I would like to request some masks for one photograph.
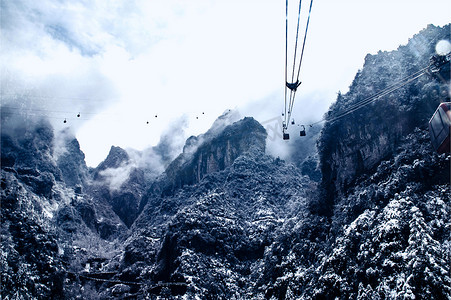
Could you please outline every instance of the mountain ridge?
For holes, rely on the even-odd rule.
[[[366,55],[364,67],[357,73],[351,85],[348,93],[338,95],[337,100],[326,115],[326,121],[318,143],[320,166],[323,176],[322,183],[327,195],[329,212],[336,196],[346,195],[347,191],[353,184],[358,177],[373,170],[383,159],[393,156],[402,138],[412,132],[417,127],[424,128],[440,102],[449,101],[449,74],[443,78],[422,76],[407,86],[395,90],[376,102],[361,108],[343,118],[337,120],[333,119],[363,99],[406,77],[427,66],[430,57],[435,54],[435,43],[440,40],[449,40],[450,24],[442,28],[430,25],[410,39],[407,45],[401,46],[396,50],[388,52],[380,52],[376,55]]]
[[[78,141],[69,133],[56,134],[46,120],[14,119],[2,112],[1,153],[1,248],[2,298],[65,299],[175,299],[190,298],[213,299],[382,299],[399,298],[446,299],[451,297],[451,280],[449,274],[449,176],[450,154],[436,154],[431,147],[425,123],[438,102],[449,94],[449,77],[426,77],[334,123],[330,120],[365,97],[423,65],[434,52],[430,42],[442,38],[450,39],[448,25],[441,28],[430,25],[397,50],[367,56],[362,70],[357,73],[348,93],[339,95],[327,114],[315,150],[310,140],[301,146],[291,162],[266,155],[266,130],[252,118],[242,118],[233,111],[225,111],[206,133],[187,139],[180,155],[174,158],[171,141],[164,137],[155,149],[138,152],[112,147],[109,156],[96,168],[87,168]],[[322,178],[318,180],[318,160]]]

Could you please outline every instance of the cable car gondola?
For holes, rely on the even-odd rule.
[[[441,154],[444,153],[450,153],[450,139],[451,117],[451,102],[446,102],[440,104],[435,112],[429,122],[429,130],[432,144],[436,151]]]
[[[305,126],[304,125],[300,125],[302,126],[302,128],[300,132],[300,136],[306,136]]]

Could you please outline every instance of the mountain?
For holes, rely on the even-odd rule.
[[[187,139],[183,147],[171,139],[171,133],[164,135],[157,146],[141,151],[112,146],[109,155],[95,168],[87,168],[78,140],[68,131],[56,132],[46,120],[1,110],[1,297],[5,299],[359,299],[451,299],[449,218],[450,172],[450,154],[436,154],[430,143],[427,122],[440,101],[449,101],[449,62],[439,72],[426,74],[374,101],[361,102],[394,83],[428,66],[435,44],[442,39],[450,40],[450,24],[441,28],[430,25],[394,51],[368,55],[347,92],[339,95],[325,116],[324,127],[310,129],[311,140],[300,140],[290,144],[292,154],[289,162],[266,154],[267,132],[254,118],[240,116],[231,109],[222,114],[207,132]]]
[[[133,222],[136,218],[139,212],[140,199],[146,188],[146,182],[144,176],[144,170],[138,169],[131,160],[127,151],[119,147],[112,146],[106,159],[98,165],[95,169],[91,170],[91,174],[93,181],[89,189],[89,193],[98,199],[102,199],[111,206],[112,209],[126,226],[130,227]]]
[[[417,129],[402,139],[393,157],[382,160],[376,169],[350,188],[346,196],[338,197],[329,218],[323,217],[306,229],[298,225],[280,233],[278,240],[272,246],[273,252],[267,255],[274,258],[266,266],[271,272],[273,267],[278,273],[268,284],[267,296],[274,296],[280,299],[397,299],[409,298],[430,299],[448,299],[451,294],[451,282],[449,274],[449,215],[450,175],[450,155],[437,155],[432,149],[428,132],[421,129]],[[317,201],[324,203],[322,197],[309,200],[309,207]],[[300,224],[310,221],[310,216],[308,221],[303,218],[295,220]],[[313,239],[306,240],[306,236],[313,233]],[[323,214],[312,213],[317,218]]]
[[[128,153],[123,149],[119,147],[112,146],[108,155],[105,160],[98,165],[92,172],[93,179],[98,180],[106,176],[102,173],[109,169],[116,169],[128,163],[130,159]]]
[[[89,176],[89,170],[86,164],[85,159],[85,155],[81,150],[78,141],[74,137],[67,133],[63,133],[64,137],[58,140],[64,144],[57,149],[63,149],[62,152],[55,155],[57,165],[60,170],[62,175],[62,179],[67,185],[76,189],[76,192],[81,193],[81,188],[88,184]]]
[[[245,118],[224,128],[222,132],[209,138],[204,137],[204,142],[188,155],[185,150],[168,168],[171,189],[152,190],[145,208],[132,227],[133,235],[126,241],[123,259],[119,263],[117,279],[134,282],[147,282],[146,290],[133,290],[138,293],[157,295],[163,291],[186,295],[190,297],[210,298],[219,295],[228,298],[241,294],[251,296],[254,291],[254,283],[261,275],[259,271],[264,265],[265,250],[277,237],[278,227],[301,211],[305,210],[307,190],[313,183],[293,165],[265,155],[266,131],[253,118]],[[187,141],[186,149],[192,142],[192,138]]]
[[[410,39],[407,45],[401,46],[396,50],[388,52],[380,52],[376,55],[367,55],[362,69],[358,72],[347,93],[338,95],[337,100],[326,115],[326,122],[322,131],[318,144],[323,185],[327,194],[327,202],[326,209],[323,213],[331,212],[330,207],[334,202],[335,197],[345,195],[349,189],[353,186],[360,176],[373,172],[382,160],[393,156],[402,139],[416,128],[425,129],[430,118],[440,102],[449,101],[449,72],[445,72],[437,78],[427,74],[375,101],[342,118],[334,119],[367,98],[428,66],[430,57],[435,54],[435,46],[439,40],[449,40],[450,34],[450,28],[448,24],[442,28],[429,25],[428,27]]]
[[[218,133],[211,130],[205,134],[198,137],[190,137],[184,147],[183,153],[176,158],[166,169],[161,180],[164,184],[163,193],[168,194],[174,190],[181,187],[199,182],[202,178],[209,174],[223,170],[231,165],[238,156],[254,147],[264,152],[266,143],[266,131],[258,122],[251,118],[244,118],[244,119],[228,126]]]
[[[46,120],[21,117],[2,109],[1,152],[2,156],[1,173],[1,235],[2,283],[1,288],[2,298],[8,299],[12,297],[50,299],[65,298],[64,281],[68,274],[69,266],[75,258],[82,261],[88,247],[94,247],[93,240],[101,244],[106,244],[126,228],[107,203],[86,194],[90,180],[82,152],[77,141],[66,134],[62,141],[57,143],[52,126]]]

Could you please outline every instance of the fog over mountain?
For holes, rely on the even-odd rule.
[[[450,81],[449,60],[432,73],[429,63],[439,41],[451,41],[449,24],[442,27],[429,25],[396,50],[367,56],[346,93],[340,93],[324,117],[324,122],[306,126],[307,137],[292,134],[290,142],[273,139],[274,124],[260,122],[233,109],[225,110],[205,133],[182,140],[176,131],[182,131],[186,120],[182,119],[165,132],[156,146],[140,151],[112,145],[106,158],[96,167],[88,167],[78,141],[70,130],[55,127],[45,118],[11,110],[6,104],[1,106],[1,299],[420,299],[451,299],[450,258],[450,153],[438,154],[431,145],[427,123],[440,102],[450,102]],[[375,100],[362,103],[365,99],[424,68],[421,76]],[[90,53],[97,50],[80,44]]]

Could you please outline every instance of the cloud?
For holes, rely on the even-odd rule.
[[[324,112],[328,110],[332,98],[329,91],[303,91],[302,84],[295,99],[295,103],[292,115],[292,120],[296,121],[293,126],[290,119],[288,131],[290,135],[290,140],[283,140],[282,135],[282,123],[284,120],[282,113],[284,110],[283,93],[283,89],[279,92],[271,94],[268,97],[241,105],[237,108],[243,116],[253,116],[265,128],[268,134],[266,146],[267,153],[275,157],[279,157],[285,160],[290,161],[296,149],[296,142],[300,139],[299,132],[303,124],[307,132],[307,138],[310,138],[310,130],[316,132],[322,126],[321,122]],[[309,124],[315,124],[315,128],[310,128]]]
[[[24,114],[46,116],[58,130],[70,126],[76,134],[86,154],[89,165],[94,165],[105,157],[111,144],[142,149],[158,142],[162,132],[184,114],[188,116],[191,135],[204,132],[224,109],[233,107],[249,99],[256,99],[273,89],[277,74],[273,72],[256,72],[263,64],[272,71],[276,64],[269,54],[275,49],[270,35],[274,35],[276,20],[267,17],[273,12],[266,10],[252,16],[253,22],[249,23],[249,13],[257,3],[242,3],[239,11],[233,5],[212,1],[177,1],[153,2],[141,0],[125,1],[89,1],[17,0],[2,3],[2,42],[6,51],[2,51],[2,106],[9,106]],[[150,118],[157,113],[158,119]],[[255,51],[258,47],[266,51]]]
[[[89,16],[82,16],[84,10],[80,8],[80,2],[26,1],[1,1],[2,16],[1,21],[2,29],[1,33],[2,47],[0,67],[1,71],[2,109],[8,108],[13,114],[17,114],[42,117],[49,119],[56,129],[61,129],[69,125],[76,128],[112,102],[117,98],[117,92],[106,74],[98,67],[103,63],[98,54],[105,41],[95,35],[97,25],[89,21]],[[82,30],[91,26],[95,28],[89,31]],[[62,123],[65,118],[67,123]],[[76,116],[81,113],[80,117]]]
[[[118,167],[112,168],[108,168],[99,172],[100,177],[104,183],[106,183],[111,191],[116,191],[120,190],[123,184],[127,182],[135,171],[139,172],[140,175],[144,181],[143,184],[151,182],[159,175],[163,172],[165,167],[164,160],[159,153],[152,148],[145,149],[144,151],[140,151],[128,148],[130,149],[126,149],[129,159],[121,163]],[[139,181],[135,181],[134,183],[139,183]]]
[[[188,120],[185,115],[172,123],[161,136],[159,143],[155,146],[146,148],[141,151],[130,148],[125,149],[128,155],[129,159],[116,168],[109,168],[99,173],[103,179],[109,186],[111,191],[118,191],[124,183],[128,180],[133,171],[137,169],[143,172],[144,179],[147,183],[152,181],[165,170],[169,163],[171,162],[181,153],[187,137],[185,130],[188,125]]]
[[[276,1],[257,1],[173,0],[163,1],[129,0],[108,1],[102,0],[17,0],[1,2],[1,68],[2,106],[8,105],[23,109],[23,113],[45,115],[59,128],[70,126],[75,132],[90,165],[94,165],[104,158],[112,144],[141,150],[158,143],[161,133],[181,116],[187,115],[190,121],[186,131],[196,135],[207,130],[218,115],[227,108],[240,107],[244,104],[266,99],[272,94],[274,103],[283,103],[285,3]],[[330,0],[314,4],[301,75],[303,94],[312,95],[319,90],[329,103],[333,101],[338,90],[345,91],[367,52],[397,47],[402,41],[394,33],[408,28],[412,33],[402,33],[405,40],[420,29],[417,25],[399,26],[399,17],[406,7],[404,2],[388,12],[384,11],[384,24],[372,19],[382,14],[367,14],[368,4],[360,4],[354,1],[336,3]],[[449,20],[448,16],[435,10],[440,1],[421,4],[421,27],[431,20]],[[263,121],[279,115],[280,108],[276,106]],[[419,0],[408,5],[409,11],[420,7]],[[382,10],[384,5],[372,4],[371,9]],[[300,107],[308,107],[313,101],[306,99]],[[418,22],[419,18],[410,18],[401,22]],[[191,121],[202,112],[206,113],[196,122]],[[150,119],[157,113],[159,119]],[[357,16],[359,26],[354,25]]]
[[[188,138],[188,134],[186,130],[189,125],[189,118],[185,115],[179,119],[174,121],[170,125],[162,134],[158,143],[155,147],[148,148],[143,151],[143,155],[146,159],[145,162],[149,163],[148,160],[153,157],[148,153],[155,153],[159,155],[161,164],[164,168],[174,159],[180,154],[181,154],[187,138]]]
[[[109,168],[104,170],[99,173],[102,177],[105,182],[107,182],[111,191],[118,191],[125,182],[129,177],[132,171],[136,166],[132,163],[123,163],[120,167],[116,168]]]

